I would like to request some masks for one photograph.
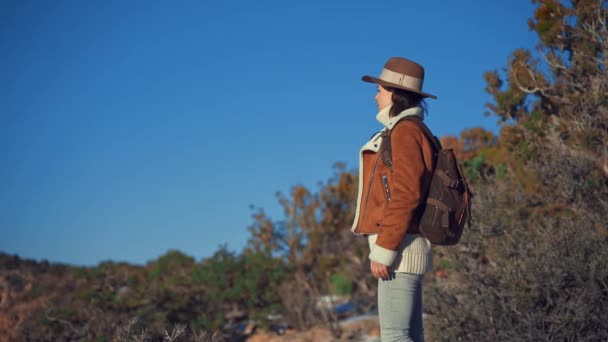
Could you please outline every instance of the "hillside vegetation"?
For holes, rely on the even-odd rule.
[[[539,44],[535,51],[520,49],[509,55],[504,69],[486,72],[487,92],[493,97],[486,114],[497,118],[501,127],[498,137],[478,127],[465,130],[457,137],[442,137],[443,144],[456,149],[474,191],[473,221],[457,247],[434,247],[435,271],[426,278],[424,289],[427,340],[434,341],[598,341],[608,337],[608,81],[608,3],[604,1],[575,1],[535,0],[537,7],[528,25],[538,36]],[[349,232],[354,214],[358,181],[356,172],[338,163],[333,176],[314,190],[299,186],[277,196],[285,215],[274,221],[262,209],[254,207],[249,242],[238,254],[221,247],[212,257],[198,261],[178,251],[170,251],[144,266],[107,262],[94,267],[75,267],[22,260],[14,256],[0,254],[0,329],[7,340],[112,340],[121,324],[137,317],[133,332],[145,329],[150,340],[162,340],[165,328],[170,331],[177,324],[188,324],[190,337],[200,331],[214,332],[238,322],[254,320],[260,330],[276,324],[268,316],[281,315],[283,322],[300,331],[322,324],[337,338],[344,338],[336,313],[317,304],[320,296],[332,294],[354,301],[363,312],[374,308],[376,285],[369,272],[367,243]]]

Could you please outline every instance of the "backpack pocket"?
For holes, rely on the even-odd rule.
[[[430,241],[435,244],[444,244],[448,245],[456,243],[460,236],[460,231],[456,216],[456,212],[452,209],[448,207],[442,202],[432,198],[427,199],[426,207],[421,218],[419,227],[422,234]]]

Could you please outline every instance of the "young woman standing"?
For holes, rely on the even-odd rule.
[[[377,84],[376,102],[379,111],[375,118],[384,126],[382,131],[374,135],[363,147],[360,152],[358,201],[352,230],[355,234],[367,236],[370,248],[369,256],[371,272],[378,281],[378,307],[382,341],[424,341],[422,314],[422,282],[424,274],[432,270],[432,258],[430,244],[420,233],[418,212],[424,202],[431,178],[434,165],[434,155],[433,146],[417,123],[409,120],[399,121],[407,116],[416,116],[420,121],[424,119],[425,107],[424,98],[437,98],[433,95],[423,92],[424,67],[406,58],[395,57],[388,60],[379,77],[363,76],[363,81]],[[393,163],[384,161],[381,149],[389,138]]]

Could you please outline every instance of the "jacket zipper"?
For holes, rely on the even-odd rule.
[[[385,175],[384,173],[382,177],[382,183],[383,181],[386,196],[389,203],[391,203],[391,195],[389,186],[386,173]]]
[[[368,203],[369,196],[371,192],[371,186],[372,186],[376,167],[380,158],[380,154],[378,154],[373,167],[370,175],[370,179],[368,187],[368,193],[366,194],[365,203],[363,210],[363,216],[359,219],[362,219],[358,222],[364,222],[364,217]]]

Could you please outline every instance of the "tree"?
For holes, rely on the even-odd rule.
[[[283,284],[280,292],[284,308],[292,323],[297,327],[304,328],[321,321],[329,322],[333,319],[330,313],[321,311],[315,306],[315,301],[321,294],[328,294],[335,290],[332,280],[338,273],[341,278],[341,289],[354,288],[368,297],[372,289],[371,277],[367,277],[366,251],[367,245],[364,239],[355,237],[349,230],[353,220],[357,193],[357,176],[351,171],[346,171],[343,164],[337,163],[335,167],[335,174],[325,183],[320,183],[318,192],[313,192],[301,185],[293,187],[289,195],[278,193],[277,197],[284,211],[284,219],[274,221],[267,217],[262,210],[257,210],[254,214],[255,221],[251,226],[252,237],[247,248],[252,251],[261,251],[282,258],[289,264],[292,274]]]
[[[436,338],[491,341],[498,340],[598,340],[608,335],[608,324],[603,317],[608,316],[608,219],[608,172],[605,147],[608,140],[608,7],[606,1],[571,1],[570,5],[554,0],[536,0],[537,8],[528,26],[540,37],[536,52],[520,49],[511,55],[503,72],[493,71],[486,73],[487,91],[494,97],[487,114],[497,116],[502,127],[495,151],[505,166],[505,176],[500,178],[488,176],[476,185],[474,201],[474,224],[467,232],[457,249],[438,249],[439,265],[458,286],[449,289],[439,286],[431,287],[429,313],[441,313],[450,324],[451,332]],[[432,302],[434,298],[450,298],[441,302]]]

